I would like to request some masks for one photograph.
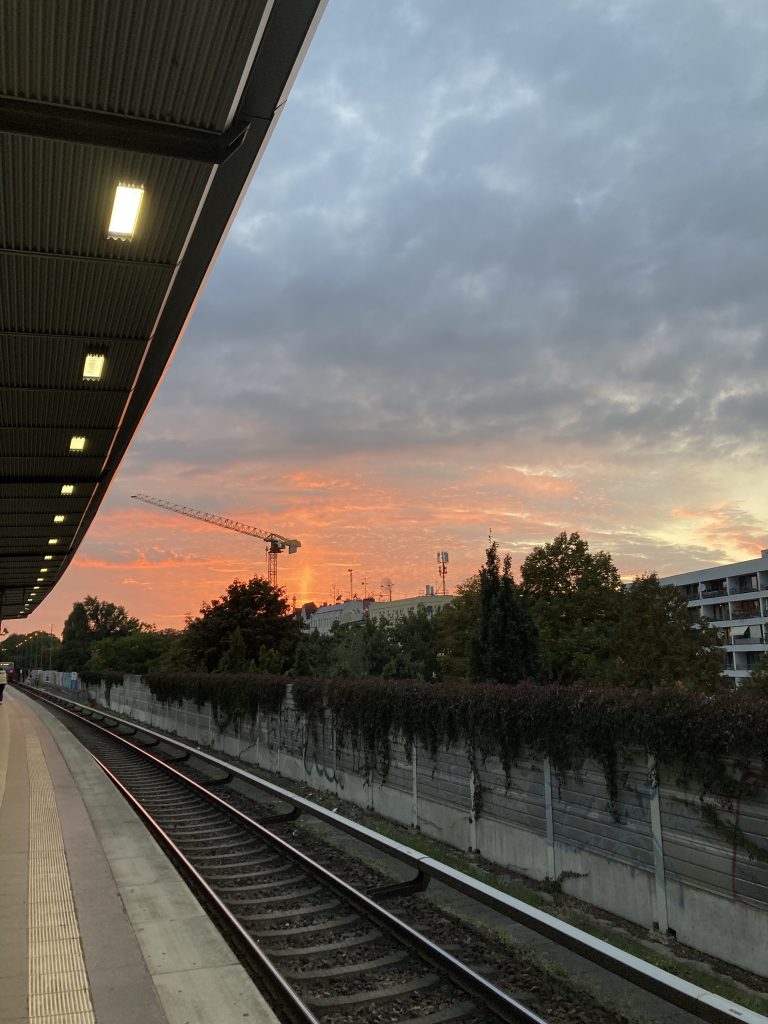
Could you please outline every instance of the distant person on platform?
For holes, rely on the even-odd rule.
[[[7,679],[6,669],[0,669],[0,705],[3,701],[3,694]]]

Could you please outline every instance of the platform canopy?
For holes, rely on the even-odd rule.
[[[25,617],[50,594],[85,536],[177,344],[282,107],[326,0],[9,0],[0,7],[0,619]],[[118,187],[122,210],[115,210]]]

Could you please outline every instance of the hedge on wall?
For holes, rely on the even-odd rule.
[[[768,699],[729,692],[708,696],[675,689],[652,690],[520,685],[434,684],[421,681],[374,679],[295,679],[291,681],[295,709],[306,718],[310,730],[317,727],[326,711],[331,713],[339,747],[362,752],[366,767],[386,775],[390,765],[392,735],[402,735],[408,752],[416,742],[432,754],[453,743],[465,743],[470,759],[498,756],[509,785],[513,763],[524,753],[549,758],[556,773],[577,768],[586,757],[602,765],[612,803],[617,799],[623,754],[639,747],[673,770],[677,779],[695,782],[701,791],[728,798],[740,788],[727,762],[754,767],[759,763],[764,783],[768,767]],[[201,707],[209,703],[219,728],[245,720],[254,722],[258,713],[275,714],[284,706],[288,682],[285,677],[248,674],[201,674],[153,674],[144,678],[156,700],[168,704],[189,700]],[[104,678],[106,673],[93,673],[91,682]]]
[[[326,705],[332,713],[339,743],[364,750],[369,765],[386,774],[389,764],[389,736],[401,733],[408,749],[415,741],[434,754],[440,746],[464,741],[471,753],[499,757],[509,784],[513,762],[524,752],[549,757],[555,771],[566,772],[590,757],[603,767],[611,801],[618,799],[619,765],[625,752],[640,747],[662,764],[673,767],[679,779],[696,781],[701,791],[729,797],[738,787],[726,765],[726,758],[746,765],[761,761],[764,774],[768,765],[768,700],[730,693],[707,696],[679,690],[640,690],[524,685],[513,686],[462,684],[437,685],[415,681],[359,680],[295,680],[293,693],[297,708],[313,720]]]
[[[275,714],[281,710],[285,699],[286,681],[285,677],[245,673],[235,674],[186,673],[182,674],[150,674],[143,678],[156,700],[166,704],[180,704],[185,699],[194,703],[199,709],[208,703],[219,729],[223,729],[231,724],[238,725],[243,721],[255,722],[258,713]]]

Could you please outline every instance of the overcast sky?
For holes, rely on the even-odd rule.
[[[299,603],[350,591],[379,593],[382,578],[392,578],[396,597],[417,593],[436,581],[436,550],[450,551],[449,590],[481,564],[489,531],[518,566],[531,547],[572,529],[612,556],[624,576],[657,570],[661,575],[758,556],[768,546],[766,449],[768,360],[766,337],[768,6],[761,0],[385,0],[331,0],[283,114],[184,339],[104,505],[66,578],[29,622],[29,628],[59,628],[73,601],[93,592],[160,626],[176,626],[234,579],[264,571],[262,543],[139,505],[129,497],[138,490],[300,538],[301,552],[281,558],[280,581]]]

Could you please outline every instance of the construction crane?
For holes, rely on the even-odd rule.
[[[267,542],[266,554],[267,558],[267,581],[273,586],[277,587],[277,556],[287,549],[289,554],[294,554],[301,545],[299,540],[287,538],[276,533],[261,530],[249,525],[224,517],[208,513],[143,494],[135,494],[130,497],[152,505],[240,533],[257,537]]]

